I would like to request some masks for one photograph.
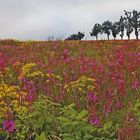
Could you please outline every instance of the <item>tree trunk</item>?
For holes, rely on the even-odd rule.
[[[138,32],[136,28],[135,30],[135,34],[137,41],[139,39],[138,36]]]
[[[98,36],[96,34],[96,40],[98,40]]]
[[[108,41],[109,39],[109,35],[107,35]]]
[[[113,36],[114,40],[116,40],[116,35]]]
[[[130,39],[130,35],[127,35],[128,39],[129,41]]]
[[[123,35],[120,35],[121,39],[122,41],[123,39]]]
[[[123,40],[124,32],[122,30],[120,36],[121,36],[121,40]]]

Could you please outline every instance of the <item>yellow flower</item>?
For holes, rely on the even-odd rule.
[[[19,87],[17,86],[13,86],[2,83],[1,85],[0,83],[0,115],[4,116],[3,115],[8,112],[6,111],[9,110],[10,112],[14,112],[13,111],[17,113],[17,111],[20,111],[20,109],[24,110],[24,113],[26,109],[27,110],[25,106],[26,106],[23,101],[23,104],[22,102],[23,108],[21,108],[20,97],[21,94],[23,98],[24,97],[28,94],[22,91],[19,91]],[[9,100],[8,104],[7,105],[7,100]]]
[[[27,74],[27,77],[32,78],[37,77],[41,76],[39,77],[43,77],[45,75],[40,71],[37,71],[33,72],[29,74]]]
[[[96,81],[95,79],[89,78],[85,76],[81,76],[79,79],[73,82],[67,83],[69,84],[64,85],[64,89],[67,89],[67,92],[73,91],[72,92],[78,91],[82,93],[84,93],[88,90],[89,90],[93,91],[96,87],[97,86]]]
[[[33,68],[35,68],[36,64],[34,63],[30,63],[28,64],[27,64],[22,67],[22,71],[23,75],[26,75],[30,73]]]
[[[33,78],[44,77],[44,74],[40,71],[36,71],[36,64],[34,63],[30,63],[25,65],[22,67],[22,72],[21,72],[19,77],[17,78],[20,79],[25,76],[25,77],[29,78]]]

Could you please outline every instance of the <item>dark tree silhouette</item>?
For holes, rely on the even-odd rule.
[[[125,27],[125,21],[124,17],[121,16],[119,22],[119,28],[121,40],[123,39]]]
[[[132,20],[131,18],[132,22],[131,20],[132,24],[133,28],[134,28],[136,39],[140,39],[138,38],[139,34],[139,31],[138,31],[140,27],[140,12],[139,12],[135,10],[133,10],[132,13]]]
[[[102,30],[102,26],[100,24],[96,23],[93,28],[92,31],[93,32],[90,32],[91,37],[92,36],[95,36],[97,41],[98,39],[98,34],[100,34]]]
[[[84,36],[84,33],[78,32],[77,34],[69,35],[71,36],[66,39],[67,40],[82,40],[80,39],[84,38],[85,34]]]
[[[114,37],[114,41],[115,40],[118,33],[120,32],[119,27],[119,22],[114,22],[115,23],[112,23],[111,28],[112,36]]]
[[[107,35],[108,41],[109,39],[109,37],[111,33],[111,27],[112,23],[109,21],[105,21],[102,25],[102,33],[108,34]]]
[[[82,40],[80,39],[84,38],[85,34],[81,32],[78,32],[77,37],[78,35],[78,40]]]
[[[129,40],[130,38],[130,36],[133,31],[132,20],[132,13],[124,10],[125,14],[125,18],[124,16],[125,22],[126,34]]]

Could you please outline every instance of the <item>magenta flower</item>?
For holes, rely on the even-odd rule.
[[[113,97],[114,95],[111,89],[112,88],[108,88],[108,97]]]
[[[90,120],[90,124],[96,126],[100,125],[99,124],[99,119],[96,115],[96,117],[92,117]]]
[[[136,90],[139,86],[139,81],[137,80],[133,80],[132,83],[131,87],[133,87],[131,88]]]
[[[97,97],[98,96],[94,95],[94,93],[91,93],[89,92],[87,96],[88,100],[91,101],[96,102],[97,101]]]
[[[125,83],[126,82],[122,79],[119,79],[118,83],[119,85],[119,87],[124,87]]]
[[[23,81],[21,81],[23,85],[22,90],[27,93],[29,94],[26,96],[26,101],[29,101],[27,102],[32,101],[33,101],[35,97],[36,91],[35,82],[33,81],[29,81],[25,78],[23,79],[21,80]]]
[[[69,54],[68,56],[69,50],[66,48],[65,48],[61,57],[62,59],[66,61],[67,59],[68,61],[68,58]]]
[[[6,66],[9,59],[7,55],[1,52],[0,53],[0,71],[4,70],[4,69]]]
[[[122,104],[120,101],[117,101],[115,105],[116,110],[117,109],[121,109],[123,105]]]
[[[12,133],[13,132],[15,128],[15,124],[13,120],[4,120],[3,125],[3,129],[9,132],[10,133]]]
[[[111,108],[110,103],[109,105],[108,103],[104,105],[103,108],[103,112],[104,114],[109,113],[111,112]]]

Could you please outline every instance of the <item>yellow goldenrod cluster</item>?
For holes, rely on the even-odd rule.
[[[93,91],[96,87],[97,83],[96,85],[96,80],[91,78],[85,77],[87,76],[83,76],[81,77],[77,80],[73,82],[67,83],[69,84],[64,85],[64,90],[65,88],[67,92],[70,92],[74,90],[77,90],[81,92],[85,92],[86,90],[87,89],[91,91]]]
[[[18,90],[20,89],[16,86],[12,86],[2,83],[0,85],[0,116],[4,116],[2,115],[6,114],[6,113],[8,109],[11,113],[15,112],[18,113],[27,111],[26,105],[24,104],[27,103],[22,101],[25,99],[25,98],[27,94]]]
[[[33,72],[26,76],[32,78],[36,77],[40,77],[38,76],[43,77],[45,75],[40,71],[37,71]]]
[[[3,83],[4,82],[4,78],[1,71],[0,72],[0,83]]]
[[[49,78],[53,78],[61,81],[62,79],[63,78],[58,75],[50,73],[49,73],[45,75],[47,76],[45,77]]]
[[[28,103],[25,99],[27,95],[27,93],[22,91],[19,91],[16,97],[16,100],[13,100],[12,104],[13,102],[13,109],[16,113],[17,111],[17,114],[21,114],[27,112],[27,107],[25,107],[29,104]]]
[[[44,77],[44,74],[40,71],[36,71],[36,64],[34,63],[30,63],[25,65],[22,67],[22,72],[20,74],[19,79],[25,76],[25,77],[30,78]]]
[[[34,63],[28,63],[30,64],[25,64],[22,68],[22,72],[25,76],[26,75],[31,73],[32,70],[33,72],[33,70],[36,66],[36,64]]]

